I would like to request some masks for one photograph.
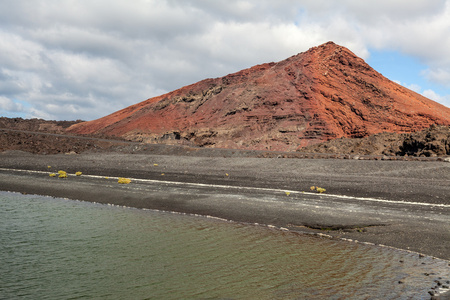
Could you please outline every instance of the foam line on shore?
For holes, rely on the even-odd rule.
[[[342,199],[384,203],[421,206],[435,207],[450,208],[450,205],[434,203],[412,202],[400,201],[383,199],[358,197],[342,195],[306,192],[304,191],[300,191],[284,189],[238,186],[198,183],[187,182],[171,181],[162,180],[146,179],[127,177],[133,181],[139,182],[158,183],[185,186],[205,187],[227,189],[246,190],[265,191],[274,193],[280,193],[303,194],[312,196],[327,197],[338,198]],[[19,172],[26,173],[49,174],[49,171],[43,171],[29,170],[5,168],[0,168],[0,171]],[[81,176],[85,177],[99,179],[119,179],[120,177],[100,175],[94,175],[84,174]],[[73,174],[66,174],[69,176],[77,176]]]

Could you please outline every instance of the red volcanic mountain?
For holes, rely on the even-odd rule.
[[[362,137],[381,132],[412,132],[427,128],[433,124],[450,125],[450,109],[426,98],[387,79],[346,48],[329,42],[279,62],[259,65],[219,78],[205,80],[131,106],[99,119],[73,125],[67,131],[80,134],[119,136],[127,139],[152,143],[181,143],[201,146],[244,149],[262,149],[292,151],[301,147],[340,137]]]

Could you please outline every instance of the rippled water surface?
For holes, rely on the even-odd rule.
[[[124,208],[46,197],[0,192],[0,299],[228,299],[426,299],[435,279],[439,277],[449,277],[448,262],[429,258],[419,259],[417,255],[390,249],[318,238],[258,226],[229,222],[207,218],[144,210]]]

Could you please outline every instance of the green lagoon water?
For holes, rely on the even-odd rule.
[[[448,262],[429,258],[418,259],[418,255],[392,249],[326,239],[254,225],[237,223],[203,217],[118,207],[40,196],[0,192],[0,299],[429,299],[428,292],[433,285],[433,280],[439,277],[450,277]]]

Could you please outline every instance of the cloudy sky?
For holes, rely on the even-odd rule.
[[[0,116],[70,120],[80,119],[87,120],[98,118],[130,105],[206,78],[219,77],[262,63],[281,60],[331,40],[350,49],[385,76],[438,102],[450,107],[450,0],[199,0],[13,0],[0,0]]]

